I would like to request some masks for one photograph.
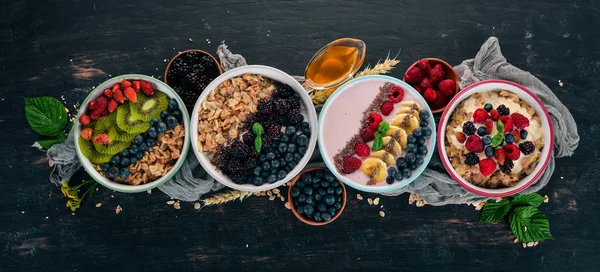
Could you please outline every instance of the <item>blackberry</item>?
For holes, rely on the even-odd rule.
[[[238,158],[245,158],[250,156],[253,152],[251,148],[247,145],[240,141],[234,141],[228,148],[229,151],[232,156]]]
[[[275,109],[278,115],[279,114],[285,114],[289,112],[292,108],[287,99],[278,99],[274,101]]]
[[[504,164],[499,166],[502,172],[506,174],[507,174],[511,173],[512,169],[513,169],[514,165],[513,161],[509,159],[505,159],[505,160]]]
[[[242,140],[244,144],[248,145],[252,145],[254,144],[254,140],[255,138],[253,134],[249,131],[248,131],[243,134],[242,135]]]
[[[497,110],[501,116],[508,116],[510,113],[510,109],[508,108],[503,104],[502,104],[497,107]]]
[[[304,119],[303,115],[299,113],[297,113],[290,117],[288,120],[289,125],[296,125],[301,123]]]
[[[473,166],[478,164],[479,162],[479,157],[474,153],[473,152],[466,154],[466,156],[465,163],[470,166]]]
[[[270,124],[272,125],[267,126],[266,134],[271,138],[276,139],[274,138],[279,138],[281,134],[281,128],[278,126],[274,124]]]
[[[264,100],[259,103],[257,107],[258,113],[261,117],[266,117],[270,116],[273,112],[274,105],[272,100],[268,99],[270,100]]]
[[[521,143],[519,144],[519,148],[525,155],[529,155],[530,154],[535,150],[535,146],[534,145],[531,141],[527,141],[523,143]]]
[[[299,109],[301,105],[299,98],[295,97],[291,97],[293,98],[286,99],[287,103],[289,103],[289,104],[292,109]]]
[[[251,176],[246,173],[241,171],[237,172],[233,172],[229,174],[228,175],[233,182],[237,184],[242,184],[248,182],[248,181],[250,177]]]
[[[282,85],[277,86],[276,95],[277,97],[284,98],[288,98],[294,95],[295,92],[294,91],[289,85],[285,84],[280,84]]]
[[[474,134],[476,130],[474,125],[472,121],[468,121],[463,124],[463,133],[466,135],[472,135]]]

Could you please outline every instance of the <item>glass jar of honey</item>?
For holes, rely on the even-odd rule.
[[[362,65],[366,54],[366,45],[362,40],[350,38],[342,38],[332,42],[320,49],[313,57],[310,61],[305,70],[305,83],[307,87],[318,90],[332,88],[340,85],[351,78]]]

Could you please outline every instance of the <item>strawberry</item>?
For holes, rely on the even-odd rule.
[[[506,134],[512,132],[513,128],[513,120],[508,116],[501,116],[500,119],[502,122],[504,126],[504,134]]]
[[[502,147],[502,148],[507,158],[514,161],[519,159],[521,151],[520,150],[518,146],[514,144],[508,144]]]
[[[491,134],[493,130],[494,126],[494,121],[491,119],[487,119],[485,122],[485,126],[486,132],[487,134]]]
[[[499,163],[499,164],[503,165],[505,161],[505,153],[503,149],[501,148],[497,148],[494,154],[494,155],[496,159]]]
[[[530,125],[529,121],[526,117],[519,113],[512,113],[510,116],[513,121],[513,123],[516,128],[517,129],[521,130],[529,126]]]
[[[431,67],[428,60],[424,59],[422,59],[417,62],[416,66],[421,70],[422,74],[427,75],[431,69]]]
[[[132,86],[132,83],[130,81],[126,80],[122,80],[120,84],[121,84],[121,88],[124,89],[125,89]]]
[[[355,153],[359,156],[367,156],[370,154],[370,150],[369,146],[365,143],[357,143],[354,148]]]
[[[476,135],[472,135],[468,137],[465,144],[466,149],[470,152],[479,153],[483,152],[484,148],[483,142],[482,141],[480,137]]]
[[[512,133],[514,136],[514,142],[517,143],[519,142],[520,138],[520,131],[518,129],[514,129]]]
[[[438,85],[438,88],[443,95],[449,97],[450,97],[455,93],[456,89],[456,85],[454,81],[450,79],[444,79],[446,80],[442,80]]]
[[[473,115],[473,122],[476,123],[484,124],[487,119],[489,119],[489,116],[487,112],[482,108],[477,108],[479,109],[476,109]]]
[[[113,91],[110,89],[105,89],[103,92],[104,96],[107,98],[112,98],[113,94]]]
[[[104,112],[107,108],[108,102],[107,98],[103,96],[99,96],[95,101],[96,101],[96,107],[94,110],[94,112],[98,112],[100,113]]]
[[[374,140],[374,134],[376,130],[370,129],[372,128],[367,127],[362,130],[360,134],[361,138],[363,141],[368,142]]]
[[[118,103],[115,99],[111,99],[110,101],[109,99],[108,106],[108,110],[109,112],[113,112],[117,109],[118,105]]]
[[[343,159],[342,166],[342,171],[344,174],[348,174],[354,172],[359,169],[362,163],[362,161],[358,158],[351,156],[352,157],[347,157]]]
[[[95,100],[93,100],[89,102],[87,108],[88,110],[93,111],[96,109],[97,104]]]
[[[102,112],[97,112],[95,111],[90,114],[90,118],[93,120],[98,120],[101,116]]]
[[[128,87],[124,89],[124,94],[127,99],[133,103],[137,103],[137,95],[135,91],[132,87]]]
[[[144,93],[149,96],[153,95],[154,91],[153,85],[149,82],[141,80],[141,88]]]
[[[404,78],[407,83],[416,83],[420,82],[423,78],[423,75],[421,71],[418,67],[413,67],[407,71],[404,77]]]
[[[121,104],[125,102],[125,98],[121,90],[119,89],[114,92],[113,97],[117,102],[121,103]]]
[[[402,101],[402,100],[404,96],[404,91],[401,87],[397,86],[395,86],[390,90],[388,94],[388,98],[394,103],[398,103],[398,102]]]
[[[430,104],[434,104],[437,101],[438,97],[438,93],[432,88],[427,88],[423,94],[424,99]]]
[[[460,143],[464,143],[466,140],[466,135],[462,132],[456,132],[455,134],[456,138]]]
[[[387,116],[393,111],[394,107],[393,103],[390,101],[384,101],[380,107],[380,110],[383,115]]]
[[[90,140],[92,138],[93,130],[92,128],[85,128],[85,129],[81,131],[81,132],[80,136],[86,140]]]
[[[136,92],[139,92],[141,88],[141,84],[140,81],[133,81],[132,84],[132,86]]]
[[[432,84],[436,84],[443,80],[445,76],[445,72],[444,71],[441,67],[438,69],[436,64],[433,69],[430,70],[428,78],[429,78],[429,80]]]
[[[104,145],[109,143],[108,135],[104,133],[98,135],[93,139],[93,143],[96,144],[102,144]]]
[[[89,124],[91,121],[91,120],[90,116],[86,114],[82,114],[79,119],[80,123],[85,126]]]
[[[113,85],[112,89],[113,93],[117,90],[120,90],[121,89],[121,85],[118,83],[114,85]]]
[[[368,126],[375,131],[377,131],[380,123],[383,119],[381,115],[373,112],[373,113],[370,114],[368,120]]]
[[[421,89],[425,90],[429,88],[433,88],[433,87],[429,79],[427,78],[423,78],[423,79],[419,84],[419,85],[421,88]]]
[[[492,109],[490,112],[490,116],[493,121],[498,121],[500,116],[499,112],[495,109]]]
[[[481,160],[479,163],[480,173],[484,176],[488,176],[492,174],[495,171],[497,166],[495,161],[494,160],[490,158],[488,158]]]

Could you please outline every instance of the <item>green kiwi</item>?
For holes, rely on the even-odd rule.
[[[138,119],[149,122],[153,118],[159,119],[161,111],[168,109],[168,98],[164,93],[160,92],[155,92],[154,95],[150,96],[145,95],[143,92],[137,93],[137,103],[130,103],[130,107],[131,115]]]
[[[83,139],[82,137],[79,137],[78,142],[79,147],[83,155],[90,160],[91,163],[95,164],[99,164],[106,163],[110,161],[113,155],[99,153],[96,149],[92,141]]]
[[[127,102],[117,108],[116,122],[118,127],[122,130],[130,134],[139,134],[144,132],[150,128],[151,126],[150,122],[137,118],[131,114],[130,106],[130,102]]]
[[[109,142],[107,145],[98,144],[94,144],[96,151],[103,154],[114,155],[129,147],[131,143],[131,139],[126,141],[124,140],[116,139],[119,135],[115,133],[111,135],[110,131],[115,130],[116,126],[116,114],[109,114],[108,116],[104,116],[97,120],[92,138],[93,139],[98,135],[103,134],[107,134]]]

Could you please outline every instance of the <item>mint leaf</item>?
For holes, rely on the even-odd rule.
[[[503,140],[503,136],[500,134],[496,134],[492,139],[492,144],[491,142],[492,147],[496,147],[500,145],[501,144]]]
[[[260,136],[263,135],[264,131],[263,127],[260,123],[256,122],[255,122],[252,127],[252,131],[256,136]]]
[[[384,134],[389,130],[390,126],[388,122],[384,121],[380,122],[380,123],[378,127],[378,132],[381,132],[379,133]]]
[[[374,133],[374,137],[377,138],[381,138],[382,137],[382,133],[381,133],[378,131]]]
[[[478,223],[489,222],[496,222],[498,221],[507,214],[511,206],[509,198],[502,198],[501,202],[496,202],[496,200],[488,200],[483,207]]]
[[[509,218],[511,230],[520,241],[525,243],[539,241],[547,239],[554,239],[550,232],[549,226],[549,222],[545,215],[537,208],[532,206],[527,206],[523,207],[519,207],[515,208]]]
[[[50,97],[38,97],[36,98],[25,98],[25,104],[26,102],[25,110],[26,118],[31,128],[36,132],[42,135],[52,137],[58,135],[65,126],[67,121],[67,116],[64,105],[57,99]]]
[[[372,151],[376,151],[381,149],[383,146],[383,142],[381,136],[375,138],[372,147]]]
[[[263,142],[262,141],[261,137],[259,136],[258,135],[255,139],[254,144],[255,149],[258,154],[261,151]]]
[[[519,195],[515,197],[514,198],[511,203],[514,206],[523,206],[530,205],[535,207],[539,207],[544,201],[546,199],[542,196],[538,194],[533,193],[531,194],[525,194]]]
[[[61,133],[55,137],[47,139],[37,141],[37,143],[45,149],[49,149],[52,145],[64,142],[65,141],[67,137],[65,134]]]
[[[498,121],[496,127],[497,130],[499,134],[505,133],[504,132],[504,125],[502,121]]]

